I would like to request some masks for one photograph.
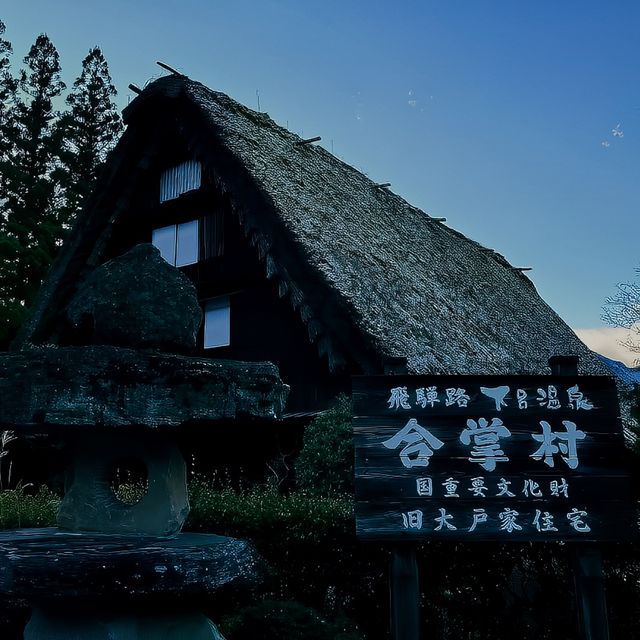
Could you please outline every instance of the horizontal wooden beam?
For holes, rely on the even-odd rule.
[[[162,68],[168,71],[174,75],[180,76],[184,76],[184,74],[182,74],[172,67],[160,61],[156,61],[156,64]]]
[[[310,138],[301,140],[296,143],[296,144],[300,145],[311,144],[317,142],[321,140],[321,136],[317,136]]]

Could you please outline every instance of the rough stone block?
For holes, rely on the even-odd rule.
[[[52,425],[75,427],[179,426],[189,421],[208,421],[237,418],[243,416],[272,419],[280,415],[284,408],[288,390],[279,377],[277,368],[271,363],[248,363],[145,352],[113,346],[87,346],[83,347],[41,347],[18,352],[0,354],[0,420],[5,428],[50,433]]]
[[[198,329],[202,320],[202,311],[199,305],[195,287],[180,270],[168,264],[152,244],[142,244],[136,246],[125,254],[109,261],[98,267],[81,283],[67,309],[67,316],[72,325],[82,333],[88,344],[102,344],[141,348],[156,347],[165,351],[188,352],[195,348]]]

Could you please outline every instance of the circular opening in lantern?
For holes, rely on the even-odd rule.
[[[148,475],[147,468],[144,462],[138,458],[129,457],[119,459],[110,464],[107,470],[107,480],[112,491],[117,500],[125,505],[132,506],[140,502],[148,492]]]

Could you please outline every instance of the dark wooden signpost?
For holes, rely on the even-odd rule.
[[[594,542],[619,540],[632,536],[629,475],[621,466],[624,445],[615,384],[610,378],[590,376],[361,376],[353,379],[357,534],[361,539],[397,542],[393,563],[405,584],[418,583],[412,572],[412,543],[432,540],[519,542],[571,541]],[[418,637],[415,628],[406,637]]]

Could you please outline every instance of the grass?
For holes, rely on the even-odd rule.
[[[227,535],[264,538],[271,532],[287,531],[287,538],[308,542],[314,537],[321,538],[328,530],[352,527],[353,501],[351,496],[339,494],[320,496],[298,490],[287,495],[281,495],[276,487],[269,484],[256,486],[249,489],[239,490],[223,487],[218,489],[205,479],[195,479],[190,484],[189,490],[191,509],[186,525],[190,530],[213,531]]]
[[[215,487],[211,482],[197,478],[190,483],[189,490],[191,509],[186,525],[188,529],[226,534],[263,537],[270,531],[288,530],[288,537],[308,542],[310,537],[318,536],[330,529],[351,527],[353,515],[352,497],[335,493],[325,497],[299,491],[282,496],[273,485],[261,485],[242,490]],[[44,485],[34,493],[28,490],[29,486],[0,491],[0,529],[27,527],[45,527],[55,525],[56,513],[61,499]],[[123,484],[121,500],[134,503],[144,495],[145,488]]]
[[[34,494],[25,490],[29,487],[20,487],[13,489],[0,491],[0,529],[39,527],[46,527],[55,525],[58,506],[60,501],[59,497],[43,485]]]

